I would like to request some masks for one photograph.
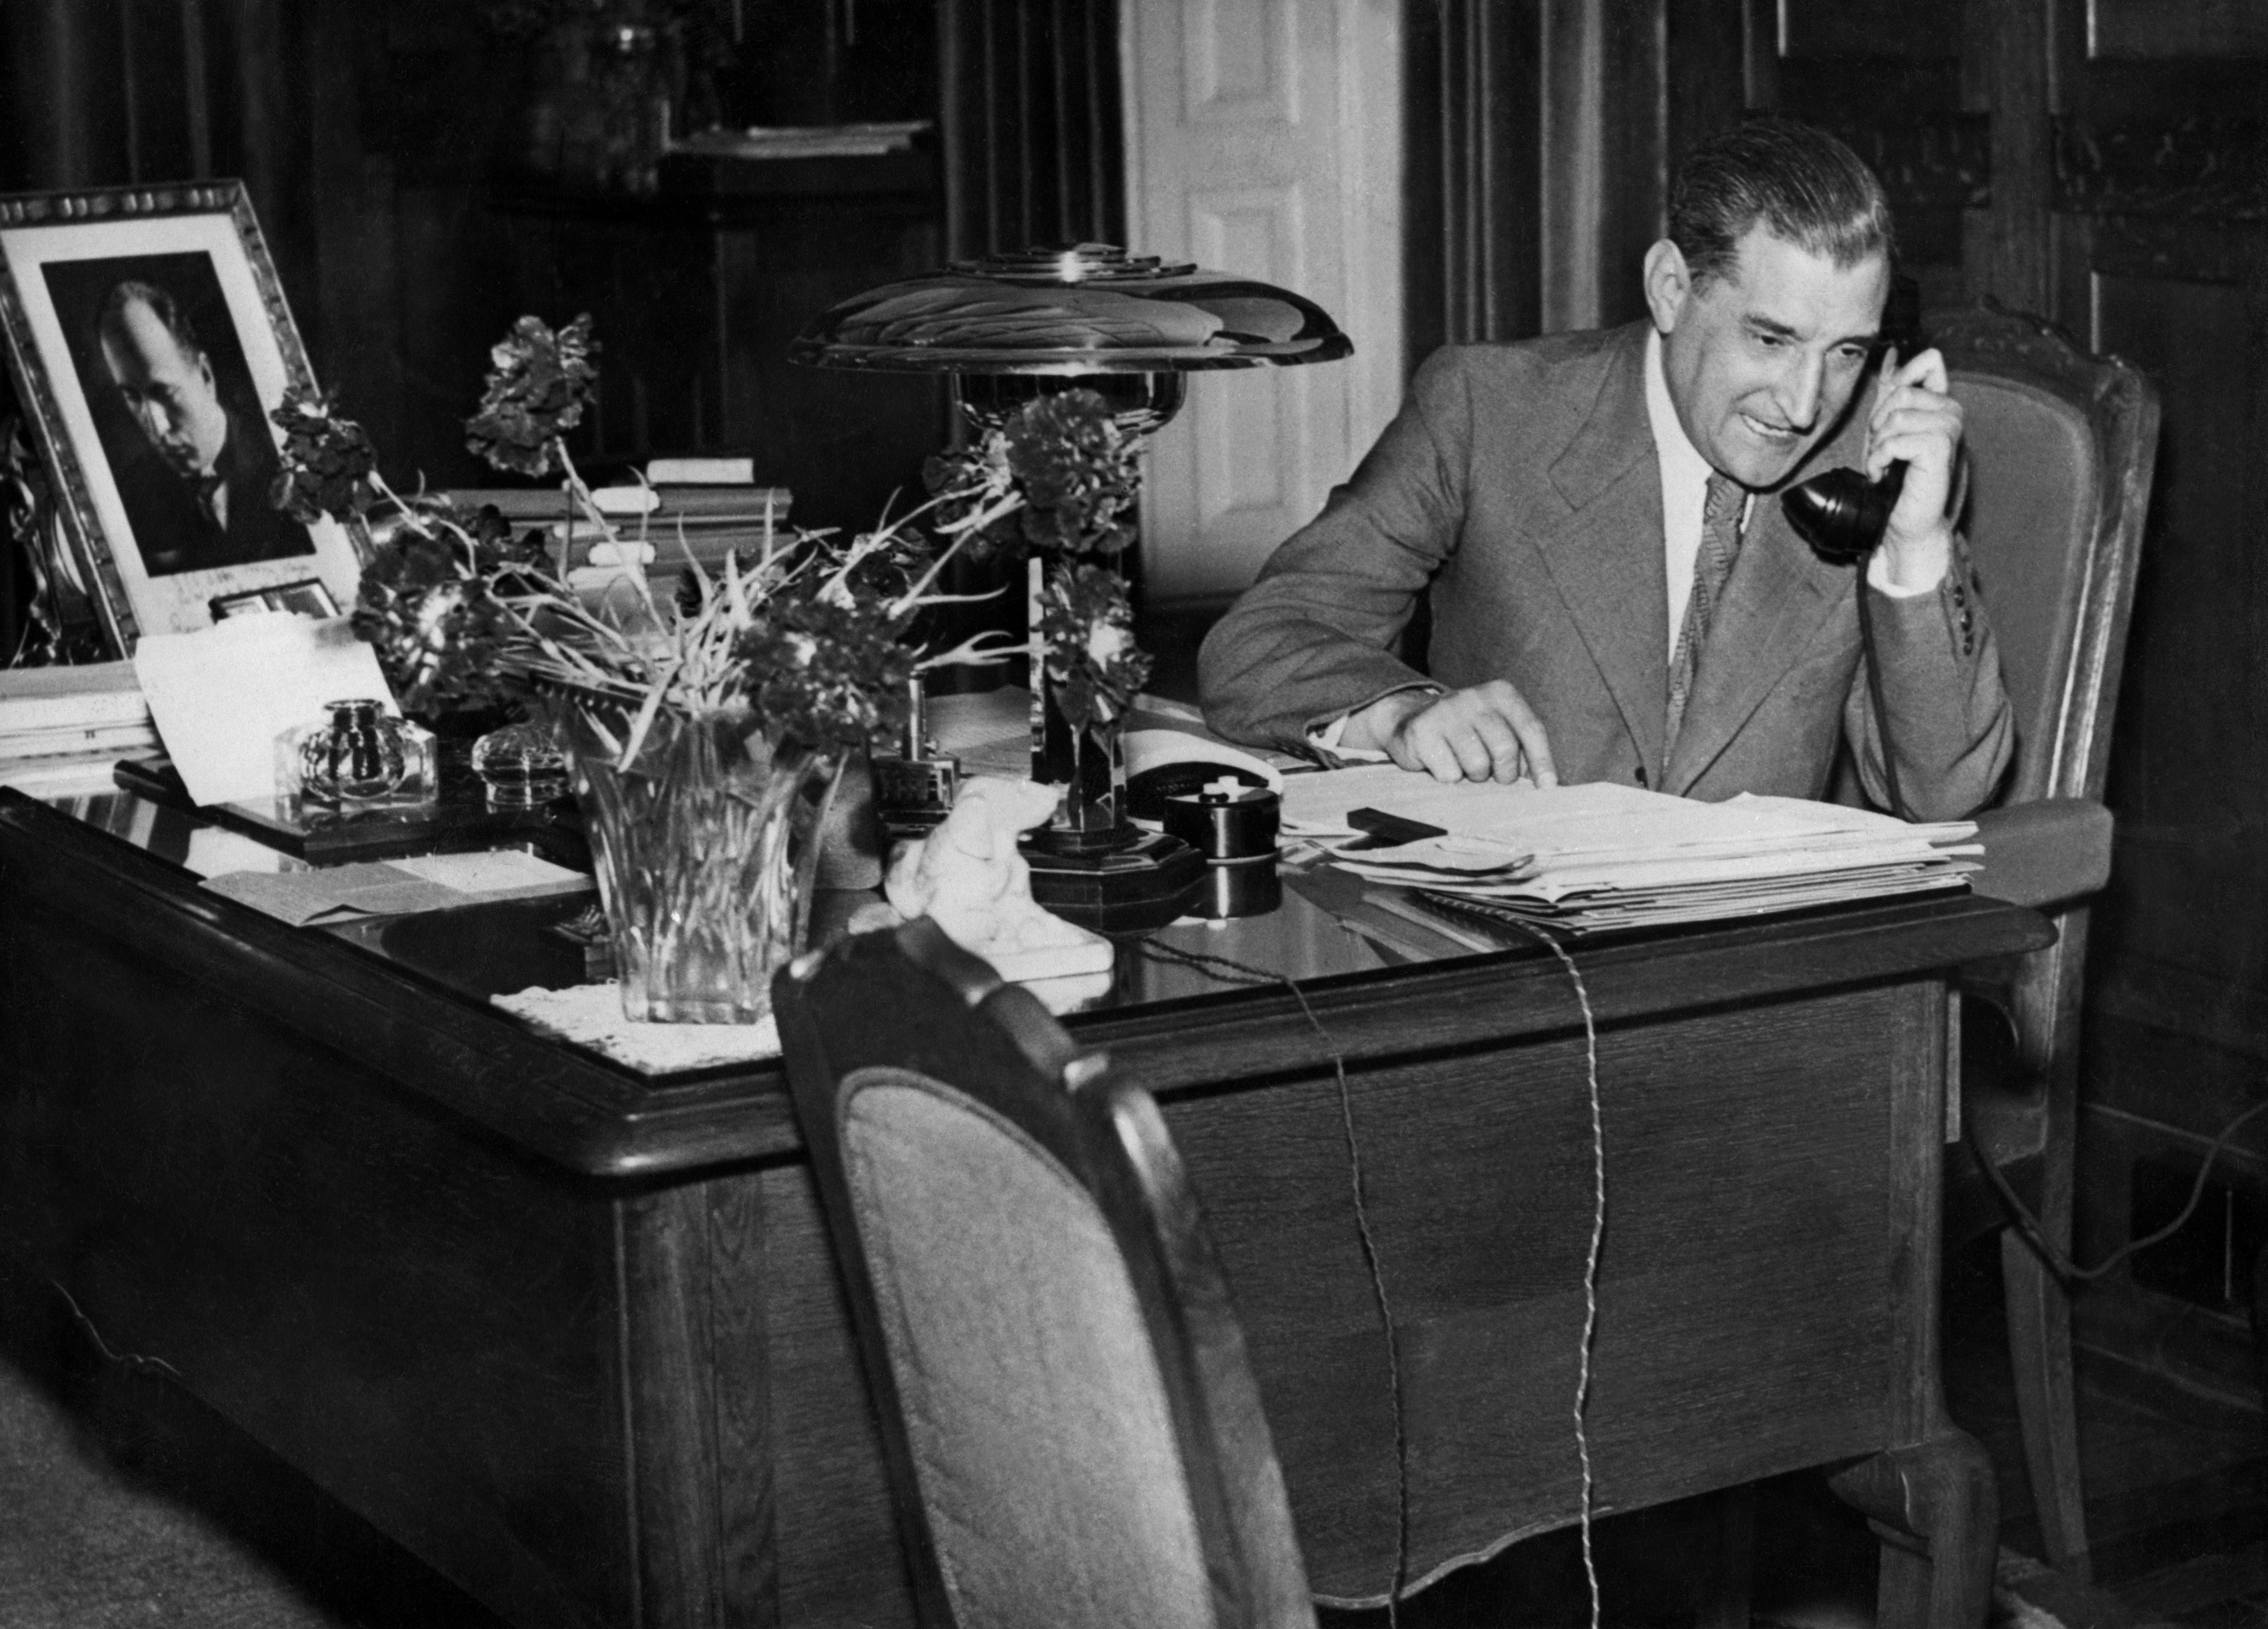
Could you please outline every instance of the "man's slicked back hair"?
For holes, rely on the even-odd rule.
[[[1739,240],[1761,222],[1774,236],[1846,269],[1876,255],[1894,264],[1896,250],[1891,213],[1880,183],[1861,159],[1844,143],[1822,130],[1783,116],[1752,116],[1702,143],[1681,165],[1670,199],[1669,233],[1696,283],[1734,274]]]
[[[97,313],[95,330],[98,341],[121,321],[124,310],[131,305],[143,305],[174,340],[186,356],[201,360],[208,356],[186,311],[181,308],[170,291],[160,285],[136,279],[119,283],[109,290]]]

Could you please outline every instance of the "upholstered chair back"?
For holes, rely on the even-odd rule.
[[[2073,405],[2027,382],[1970,373],[1952,380],[1953,393],[1962,406],[1972,472],[1965,520],[1974,562],[1990,605],[2018,729],[2017,762],[2008,790],[2009,800],[2028,802],[2050,794],[2062,686],[2079,627],[2075,605],[2084,589],[2098,497],[2096,450],[2085,415]]]
[[[2018,727],[2017,764],[2003,802],[2018,804],[2049,797],[2100,797],[2154,450],[2158,412],[2147,384],[2126,363],[2085,355],[2036,320],[1984,306],[1932,319],[1931,336],[1948,357],[1952,393],[1963,407],[1970,478],[1962,523],[1997,634]]]
[[[774,984],[789,1079],[874,1398],[917,1596],[924,1624],[990,1629],[1313,1629],[1314,1612],[1281,1477],[1229,1295],[1162,1116],[1150,1096],[1080,1049],[1032,998],[922,920],[894,932],[855,936],[783,972]]]
[[[1005,1119],[941,1082],[902,1069],[870,1068],[844,1080],[839,1098],[844,1163],[912,1455],[921,1503],[958,1623],[1048,1625],[1142,1624],[1166,1629],[1212,1629],[1215,1618],[1189,1488],[1160,1372],[1125,1265],[1095,1201],[1051,1155]]]

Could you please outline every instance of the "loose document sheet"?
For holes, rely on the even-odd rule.
[[[286,613],[228,619],[192,633],[144,635],[136,648],[133,664],[158,732],[191,798],[199,805],[266,799],[276,795],[277,739],[287,729],[323,720],[329,701],[371,697],[396,710],[372,647],[355,637],[347,618],[316,620]]]
[[[595,886],[592,878],[522,851],[505,850],[433,855],[280,871],[239,870],[210,876],[200,885],[294,926],[323,926],[374,916],[406,914],[502,900],[586,892]]]

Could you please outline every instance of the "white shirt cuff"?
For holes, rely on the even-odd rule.
[[[1349,762],[1381,762],[1388,760],[1388,754],[1381,749],[1342,746],[1344,732],[1357,708],[1341,715],[1324,724],[1310,729],[1304,738],[1309,747]],[[1390,695],[1404,693],[1406,690],[1420,690],[1434,697],[1447,693],[1440,685],[1419,682],[1387,693]],[[1382,695],[1366,706],[1373,706],[1387,698]]]
[[[1896,585],[1889,576],[1886,558],[1882,551],[1878,548],[1870,555],[1867,569],[1868,585],[1892,598],[1912,598],[1934,591],[1943,581],[1944,573],[1942,569],[1938,576],[1925,584],[1909,587]]]

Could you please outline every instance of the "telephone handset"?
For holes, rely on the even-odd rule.
[[[1894,463],[1880,480],[1869,482],[1859,471],[1845,468],[1830,470],[1790,488],[1781,495],[1782,509],[1793,528],[1823,559],[1834,564],[1857,564],[1880,543],[1902,490],[1906,466]],[[1912,356],[1927,343],[1921,333],[1919,286],[1911,276],[1894,277],[1886,303],[1877,345],[1879,352],[1895,349],[1901,356]]]
[[[1847,468],[1832,469],[1788,488],[1782,495],[1783,510],[1793,528],[1823,559],[1833,564],[1856,564],[1880,544],[1903,487],[1906,466],[1903,461],[1892,464],[1879,481],[1868,481],[1859,472]]]

